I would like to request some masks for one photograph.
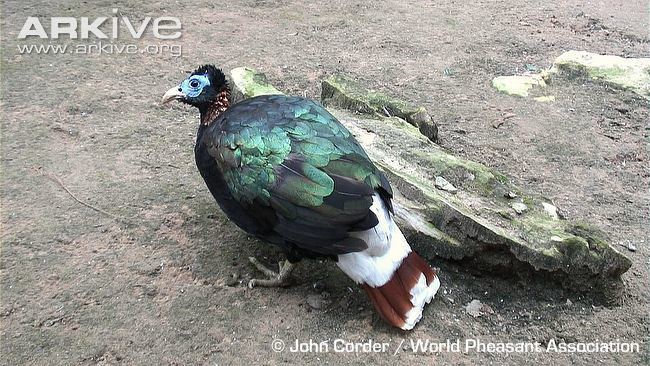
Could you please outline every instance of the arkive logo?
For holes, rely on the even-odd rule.
[[[111,10],[114,16],[108,17],[104,16],[95,18],[82,17],[78,18],[72,17],[50,17],[49,34],[38,17],[28,17],[23,25],[17,39],[24,39],[31,37],[38,37],[42,39],[58,39],[65,35],[71,39],[87,39],[91,38],[104,39],[116,39],[122,36],[129,36],[134,39],[139,39],[150,29],[151,33],[155,38],[164,40],[177,39],[181,36],[181,21],[176,17],[170,17],[166,16],[153,18],[147,17],[140,21],[133,21],[128,17],[122,15],[116,16],[119,10],[115,8]],[[105,28],[110,25],[110,31],[101,28]]]

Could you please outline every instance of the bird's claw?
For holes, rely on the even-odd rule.
[[[249,261],[261,272],[268,276],[268,279],[251,279],[248,283],[248,287],[251,288],[258,286],[265,287],[283,287],[288,285],[289,276],[294,267],[294,265],[288,261],[279,262],[279,271],[277,272],[270,269],[261,263],[254,257],[249,257]]]

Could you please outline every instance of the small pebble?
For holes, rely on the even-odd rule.
[[[636,245],[632,242],[626,242],[628,243],[621,242],[620,245],[626,248],[630,251],[632,252],[636,252],[637,250],[637,249]]]
[[[306,301],[309,306],[313,309],[318,310],[322,308],[329,303],[328,302],[328,301],[323,298],[324,297],[319,294],[310,294],[312,295],[308,295]]]
[[[238,273],[234,273],[230,275],[226,281],[225,284],[230,287],[233,287],[237,285],[239,281],[239,275]]]
[[[326,285],[324,281],[320,280],[317,281],[312,284],[313,288],[316,292],[321,293],[326,290]]]
[[[545,212],[552,218],[557,220],[559,217],[557,210],[557,207],[549,203],[543,202],[542,201],[542,206]]]
[[[515,202],[511,204],[511,206],[517,214],[521,214],[528,210],[528,206],[521,202]]]
[[[435,179],[435,185],[438,189],[446,191],[453,194],[457,194],[458,189],[454,186],[444,178],[440,176],[436,176]]]

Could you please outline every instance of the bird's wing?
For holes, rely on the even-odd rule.
[[[336,255],[366,249],[366,244],[360,239],[349,237],[348,232],[370,229],[378,223],[377,218],[369,209],[372,204],[372,196],[377,190],[389,204],[392,193],[389,183],[384,176],[374,165],[349,131],[319,104],[302,98],[273,96],[258,101],[254,99],[224,114],[220,130],[215,132],[208,150],[215,159],[234,198],[248,210],[253,210],[271,207],[275,213],[273,231],[285,240],[303,249],[325,255]],[[270,98],[279,98],[279,103],[274,103]]]

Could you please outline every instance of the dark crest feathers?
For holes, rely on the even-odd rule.
[[[218,68],[213,65],[206,64],[201,66],[194,71],[191,75],[203,75],[207,74],[211,84],[215,89],[220,90],[224,88],[222,87],[227,87],[228,85],[225,75],[222,70]]]

